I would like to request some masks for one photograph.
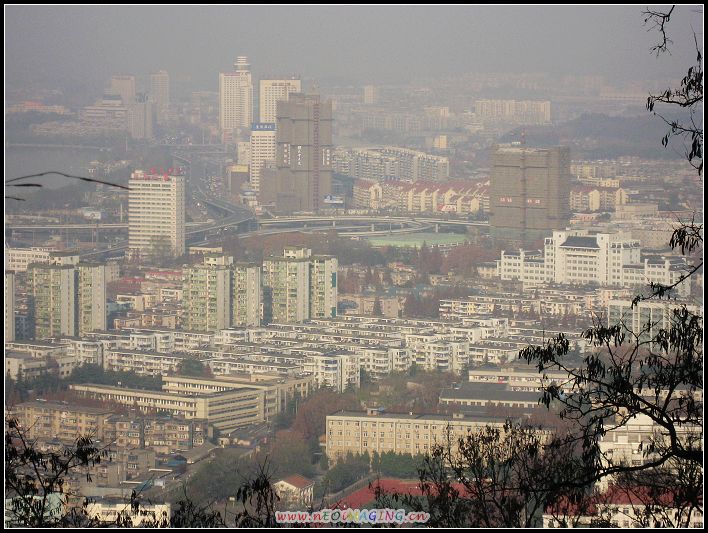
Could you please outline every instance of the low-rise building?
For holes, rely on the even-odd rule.
[[[196,394],[176,394],[165,391],[151,391],[90,384],[70,385],[78,395],[103,401],[107,401],[138,408],[147,412],[163,411],[176,416],[183,416],[187,419],[205,419],[218,430],[225,431],[245,425],[261,422],[265,420],[263,391],[245,387],[225,391]]]

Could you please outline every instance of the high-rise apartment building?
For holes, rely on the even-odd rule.
[[[162,125],[166,123],[169,117],[170,94],[169,81],[169,76],[166,71],[162,70],[150,75],[150,85],[149,94],[154,106],[156,119],[158,124]]]
[[[38,339],[59,336],[72,336],[83,335],[92,331],[106,330],[107,324],[106,289],[106,265],[98,263],[81,263],[76,252],[51,252],[49,263],[34,263],[28,266],[28,284],[29,310],[34,322],[34,337]]]
[[[261,315],[261,270],[259,266],[249,263],[233,263],[233,257],[220,254],[209,254],[205,256],[203,264],[184,268],[183,277],[184,329],[194,331],[213,332],[235,326],[259,326]]]
[[[570,159],[570,151],[566,146],[547,149],[528,148],[516,143],[497,146],[492,155],[491,189],[490,194],[490,232],[493,237],[508,241],[525,243],[544,238],[549,231],[564,229],[569,221]]]
[[[267,322],[300,322],[313,318],[327,318],[336,316],[338,291],[337,278],[338,259],[327,256],[312,256],[310,248],[285,247],[282,257],[271,257],[263,262],[264,317]]]
[[[106,285],[106,265],[99,263],[78,263],[78,283],[77,287],[78,293],[78,327],[80,336],[93,331],[103,331],[107,330]]]
[[[315,256],[311,258],[310,267],[310,318],[329,318],[336,317],[337,313],[337,302],[338,290],[337,277],[338,261],[335,257],[319,256]]]
[[[5,274],[4,297],[4,337],[6,342],[13,341],[15,340],[15,273],[12,271],[6,271]]]
[[[254,123],[252,127],[250,139],[250,175],[249,179],[251,188],[257,192],[260,191],[260,177],[264,166],[267,161],[275,161],[276,151],[276,125],[273,123]]]
[[[194,265],[183,270],[183,291],[184,325],[185,330],[210,332],[228,328],[231,324],[231,265],[234,259],[230,256],[216,255],[206,255],[202,265]]]
[[[332,101],[321,102],[319,95],[307,95],[300,93],[292,93],[288,101],[277,102],[276,139],[276,172],[261,180],[261,195],[262,203],[273,203],[276,210],[281,212],[304,211],[318,211],[323,205],[323,198],[331,193],[332,183]]]
[[[138,254],[142,257],[161,255],[179,256],[185,253],[185,177],[170,169],[166,172],[153,170],[147,172],[139,170],[133,173],[129,182],[129,250],[131,254]]]
[[[110,93],[116,95],[120,96],[124,106],[126,106],[133,102],[136,95],[136,88],[135,77],[131,75],[116,75],[111,77]]]
[[[260,326],[261,322],[262,304],[261,271],[261,267],[252,263],[235,263],[232,267],[232,325],[239,327]]]
[[[285,249],[282,257],[272,257],[263,261],[264,315],[266,322],[301,322],[309,319],[310,305],[309,299],[310,295],[310,262],[311,250],[289,247]]]
[[[222,132],[239,128],[249,128],[253,121],[253,88],[248,58],[244,56],[239,56],[234,64],[234,72],[220,73],[219,78],[219,125]]]
[[[73,265],[43,264],[31,264],[28,269],[28,282],[29,310],[34,322],[34,338],[39,339],[60,336],[75,336],[77,332],[77,310],[76,301],[77,281],[76,270]]]
[[[290,79],[288,80],[260,80],[260,97],[259,101],[260,109],[260,123],[276,123],[277,101],[288,101],[290,93],[301,93],[301,80],[297,79]]]

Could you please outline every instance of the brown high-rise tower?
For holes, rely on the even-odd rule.
[[[528,148],[518,144],[497,146],[492,155],[492,162],[490,197],[490,232],[493,238],[526,244],[546,236],[553,230],[565,229],[569,219],[569,191],[571,182],[570,167],[570,152],[568,147],[559,147],[548,149]]]
[[[332,170],[332,108],[331,101],[321,102],[319,95],[307,95],[300,93],[291,93],[288,101],[277,101],[276,134],[276,171],[264,172],[261,178],[261,204],[273,203],[276,211],[282,212],[303,211],[316,211],[322,208],[324,197],[331,194]]]

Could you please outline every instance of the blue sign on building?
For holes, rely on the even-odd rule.
[[[275,131],[276,129],[276,124],[272,123],[252,123],[252,131]]]

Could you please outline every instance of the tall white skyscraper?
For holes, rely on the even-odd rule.
[[[257,123],[252,126],[250,141],[250,172],[249,179],[252,190],[260,191],[260,178],[263,167],[266,161],[275,161],[276,153],[276,128],[275,124],[261,123]]]
[[[297,79],[291,79],[287,80],[260,80],[260,98],[259,102],[260,108],[260,123],[276,123],[277,101],[288,101],[290,93],[297,92],[301,92],[301,80]]]
[[[236,61],[233,72],[219,74],[219,100],[220,104],[219,115],[219,124],[222,132],[239,128],[250,128],[253,118],[253,88],[250,69],[247,56],[239,56]]]
[[[162,70],[150,75],[150,87],[149,92],[150,98],[154,104],[155,114],[158,124],[162,125],[168,121],[170,97],[169,76],[166,71]]]
[[[129,182],[129,250],[131,254],[137,253],[142,257],[150,257],[154,255],[164,255],[179,256],[185,253],[185,178],[172,169],[162,170],[152,169],[148,172],[138,170],[133,173]]]

